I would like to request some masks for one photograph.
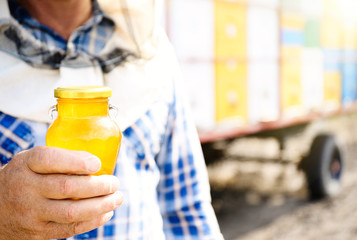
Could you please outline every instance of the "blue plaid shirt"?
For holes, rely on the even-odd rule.
[[[182,93],[174,88],[172,102],[168,103],[160,102],[154,104],[140,119],[123,131],[123,139],[115,173],[121,182],[121,189],[125,200],[122,206],[116,210],[112,219],[102,227],[81,235],[75,236],[69,239],[157,239],[222,239],[210,201],[208,180],[203,157],[193,122],[187,120],[187,112],[183,105]],[[97,3],[93,0],[93,14],[91,19],[71,35],[70,42],[67,42],[52,30],[36,21],[20,6],[10,0],[10,9],[13,16],[40,41],[55,48],[66,51],[69,44],[73,44],[76,51],[91,55],[96,54],[105,46],[105,42],[111,35],[114,30],[114,23],[100,9]],[[44,144],[45,135],[48,125],[17,119],[0,112],[0,160],[2,165],[11,160],[12,156],[21,150]]]

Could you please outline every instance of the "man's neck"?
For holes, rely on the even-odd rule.
[[[37,19],[40,23],[52,29],[60,35],[65,39],[68,40],[72,32],[77,28],[83,24],[89,19],[91,15],[92,7],[91,0],[17,0],[30,14],[33,18]]]

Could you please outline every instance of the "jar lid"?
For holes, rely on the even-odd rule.
[[[111,96],[112,94],[112,89],[106,86],[66,86],[64,87],[60,87],[56,88],[54,92],[54,96],[57,98],[106,98]]]

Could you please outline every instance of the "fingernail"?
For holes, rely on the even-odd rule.
[[[107,213],[104,217],[104,222],[107,222],[113,217],[114,213],[112,210],[111,212]]]
[[[101,162],[99,158],[95,157],[90,157],[88,160],[88,171],[94,173],[99,171],[101,167]]]
[[[119,192],[117,192],[113,195],[115,195],[115,203],[116,207],[118,207],[122,204],[124,197],[122,193],[118,191]]]

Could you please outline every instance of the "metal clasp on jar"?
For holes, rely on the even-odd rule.
[[[51,119],[51,120],[55,120],[58,116],[58,105],[53,105],[49,110],[48,112],[49,116]]]
[[[113,119],[115,119],[117,117],[118,113],[118,108],[114,105],[110,104],[108,105],[109,111],[109,116]]]

